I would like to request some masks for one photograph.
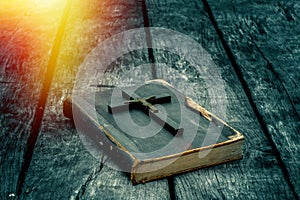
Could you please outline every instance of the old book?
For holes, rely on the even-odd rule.
[[[77,128],[81,132],[85,134],[90,138],[98,145],[100,150],[103,151],[123,170],[130,173],[130,178],[133,184],[141,183],[173,175],[240,159],[242,158],[242,147],[244,139],[243,135],[231,127],[216,116],[206,110],[191,99],[178,91],[164,80],[152,80],[142,85],[119,88],[109,89],[99,92],[95,92],[95,96],[78,95],[68,98],[64,103],[64,112],[66,116],[73,117]]]

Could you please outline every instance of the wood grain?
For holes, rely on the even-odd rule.
[[[234,57],[245,80],[258,111],[266,133],[270,137],[271,143],[277,151],[278,156],[282,161],[282,167],[286,175],[291,182],[291,186],[298,195],[299,199],[300,187],[299,175],[300,173],[300,148],[299,144],[300,136],[299,132],[300,128],[299,120],[300,104],[299,97],[300,91],[299,87],[300,69],[298,65],[300,58],[299,47],[299,34],[300,26],[299,1],[291,1],[287,2],[277,1],[253,1],[249,2],[243,1],[235,0],[230,2],[222,1],[208,1],[210,5],[220,30]]]
[[[81,0],[74,1],[67,27],[67,34],[65,38],[58,62],[58,67],[54,78],[43,121],[43,127],[37,142],[33,156],[31,165],[27,175],[23,192],[22,197],[35,199],[39,198],[64,199],[154,199],[169,199],[169,193],[166,179],[145,185],[133,186],[130,181],[130,179],[125,173],[109,168],[106,164],[106,158],[99,155],[100,160],[96,160],[83,145],[79,135],[69,119],[64,117],[62,108],[63,100],[71,93],[79,66],[91,50],[100,42],[119,32],[132,28],[143,27],[143,22],[140,2],[120,0],[112,2],[110,1],[104,1],[88,0],[83,6]],[[137,63],[147,57],[136,55]],[[122,57],[117,61],[122,63]],[[123,63],[127,68],[125,59],[124,59]]]
[[[147,4],[150,22],[150,26],[158,26],[168,28],[179,31],[191,37],[201,44],[211,55],[219,70],[225,85],[226,96],[216,97],[227,101],[227,108],[226,112],[227,122],[246,136],[245,137],[244,156],[243,160],[206,169],[174,177],[174,187],[175,197],[179,199],[250,199],[283,198],[293,198],[293,194],[289,186],[286,181],[272,149],[259,124],[240,83],[233,69],[218,37],[203,6],[200,1],[160,1],[148,0]],[[187,82],[191,82],[195,90],[203,91],[199,103],[209,110],[214,106],[213,101],[207,94],[207,90],[200,80],[201,76],[197,79],[196,76],[188,77]],[[175,57],[164,52],[156,52],[155,57],[156,61],[163,61],[174,66],[180,66],[180,60]],[[164,77],[168,78],[170,73],[164,73]],[[181,48],[188,48],[183,43]]]
[[[197,73],[185,60],[173,54],[160,50],[154,51],[158,78],[164,78],[185,94],[196,98],[199,104],[210,110],[217,105],[217,99],[227,101],[226,114],[227,122],[245,135],[244,159],[242,160],[177,176],[169,180],[170,192],[165,179],[133,187],[125,174],[106,167],[106,158],[100,156],[100,161],[95,159],[84,147],[73,125],[62,115],[62,101],[71,92],[78,67],[90,51],[100,42],[114,34],[128,29],[143,26],[140,1],[134,0],[103,1],[89,0],[84,3],[75,0],[70,15],[63,46],[60,52],[56,72],[43,121],[43,125],[26,179],[21,198],[63,199],[67,198],[76,199],[165,199],[169,198],[188,199],[299,199],[299,114],[300,110],[299,91],[299,13],[300,4],[295,0],[287,2],[276,0],[271,2],[266,0],[245,1],[241,0],[203,0],[212,10],[213,16],[209,16],[201,1],[159,0],[147,0],[146,4],[151,26],[165,27],[182,32],[199,42],[210,54],[217,66],[225,85],[226,97],[221,95],[211,98],[202,75]],[[58,9],[53,13],[48,13],[31,5],[26,1],[15,0],[8,2],[0,2],[0,142],[2,146],[0,153],[0,200],[16,196],[18,177],[24,161],[24,152],[35,114],[50,53],[60,21],[62,10]],[[98,82],[110,84],[124,84],[123,77],[128,76],[125,82],[132,84],[151,79],[151,71],[142,70],[123,76],[127,69],[143,63],[149,58],[143,51],[132,55],[126,55],[113,63],[110,70],[114,71],[120,64],[125,67],[119,71]],[[220,38],[230,47],[224,51]],[[211,22],[212,18],[216,19],[217,33]],[[15,2],[19,6],[8,6]],[[228,60],[227,53],[233,54]],[[168,67],[156,63],[165,63]],[[240,73],[236,75],[237,68]],[[137,58],[135,62],[131,60]]]
[[[1,184],[0,191],[0,199],[6,199],[10,196],[16,196],[18,178],[21,168],[24,163],[24,150],[25,152],[28,137],[31,131],[31,126],[34,117],[38,99],[46,69],[48,58],[56,33],[59,23],[62,11],[61,9],[56,9],[57,15],[44,18],[44,14],[50,14],[35,10],[30,6],[20,2],[16,5],[12,2],[1,2],[0,11],[0,73],[0,95],[1,103],[0,108],[1,112],[0,119],[0,142],[1,146],[0,155],[1,160],[0,169],[0,180]],[[43,17],[43,24],[39,20]]]

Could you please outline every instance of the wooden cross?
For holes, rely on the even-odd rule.
[[[159,111],[154,105],[155,104],[159,104],[170,103],[171,101],[171,96],[167,95],[159,97],[155,96],[151,96],[146,98],[139,97],[138,95],[134,94],[131,96],[124,91],[122,91],[122,97],[127,100],[122,105],[118,105],[113,107],[109,105],[108,106],[108,112],[112,114],[120,113],[123,112],[135,109],[135,110],[139,110],[143,112],[159,124],[173,135],[180,134],[184,133],[183,132],[183,128],[179,128],[176,122],[169,118],[166,119],[168,120],[163,120]]]

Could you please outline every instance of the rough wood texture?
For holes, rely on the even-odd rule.
[[[222,199],[226,198],[233,199],[253,199],[294,198],[293,194],[289,186],[286,181],[272,149],[262,131],[247,98],[223,48],[206,12],[200,1],[158,1],[148,0],[147,4],[150,21],[150,26],[159,26],[177,30],[188,35],[198,41],[211,55],[219,69],[225,84],[227,104],[227,122],[245,135],[245,141],[244,156],[243,160],[202,170],[192,173],[188,173],[174,178],[175,196],[180,199],[197,199],[201,198],[208,199]],[[156,52],[155,57],[156,61],[162,61],[169,64],[173,63],[180,65],[180,60],[161,52]],[[205,107],[209,107],[211,103],[205,99],[209,96],[203,96],[204,100],[199,103]],[[189,77],[188,81],[200,84],[202,83],[193,77]],[[169,74],[165,73],[163,78],[168,78]],[[198,89],[204,89],[200,86],[193,86]],[[220,6],[220,11],[224,8]],[[259,77],[264,78],[264,76]]]
[[[290,1],[286,2],[277,0],[272,2],[264,0],[250,1],[235,0],[231,1],[216,0],[208,0],[219,28],[235,59],[241,74],[244,78],[265,129],[266,134],[269,135],[271,142],[282,160],[282,167],[287,169],[286,176],[290,179],[294,189],[299,199],[300,187],[300,147],[299,143],[300,139],[300,101],[299,97],[300,91],[300,70],[299,65],[300,59],[299,44],[300,16],[300,1]]]
[[[6,199],[10,196],[16,196],[17,183],[22,165],[24,164],[24,150],[25,152],[28,137],[31,131],[31,125],[34,117],[37,104],[50,52],[60,19],[61,15],[61,8],[57,8],[55,16],[49,11],[41,9],[37,11],[25,2],[14,3],[1,1],[0,6],[0,94],[1,103],[0,106],[0,141],[1,145],[0,156],[0,180],[1,184],[0,191],[0,199]],[[50,15],[45,18],[44,14]]]
[[[34,151],[31,165],[27,174],[22,196],[22,198],[39,199],[39,198],[54,199],[153,199],[169,199],[169,193],[166,180],[162,180],[145,185],[133,186],[130,181],[129,177],[124,173],[111,169],[106,166],[106,159],[100,156],[101,160],[97,160],[85,149],[79,136],[75,128],[71,125],[71,121],[67,119],[63,116],[62,103],[65,98],[71,93],[78,67],[90,51],[100,42],[112,35],[130,28],[142,27],[143,25],[140,2],[134,1],[127,1],[123,0],[113,1],[100,1],[92,0],[86,1],[83,5],[81,0],[76,0],[73,4],[67,27],[67,33],[65,37],[58,62],[58,67],[54,78],[43,121],[43,126]]]
[[[69,19],[63,46],[60,52],[56,72],[44,117],[42,129],[36,145],[32,160],[20,198],[25,199],[158,199],[178,198],[185,199],[299,199],[299,160],[299,116],[300,112],[299,87],[300,72],[298,65],[300,57],[299,53],[300,7],[299,1],[235,0],[169,0],[146,0],[151,26],[165,27],[185,33],[200,43],[211,55],[217,66],[225,85],[226,97],[219,95],[210,98],[208,90],[210,86],[205,85],[203,74],[199,74],[182,58],[161,50],[154,51],[156,63],[161,62],[171,67],[156,64],[158,78],[164,78],[185,94],[194,98],[208,110],[218,105],[217,99],[227,101],[226,117],[225,121],[245,135],[244,156],[243,160],[230,163],[177,176],[173,179],[156,181],[144,185],[132,186],[127,175],[106,167],[107,159],[101,156],[98,161],[85,149],[72,123],[62,115],[62,101],[71,92],[78,66],[93,47],[113,34],[131,28],[143,26],[142,1],[136,0],[99,1],[95,0],[73,0],[73,5]],[[0,2],[0,145],[0,199],[15,198],[20,170],[28,160],[24,160],[24,154],[34,118],[39,107],[37,107],[49,58],[61,17],[63,6],[50,11],[38,3],[47,1],[31,1],[14,0]],[[148,62],[148,56],[143,52],[135,52],[119,59],[111,65],[108,75],[98,83],[117,85],[141,83],[154,77],[148,65],[138,71],[135,66]],[[191,49],[183,44],[182,48]],[[158,35],[152,35],[153,39]]]

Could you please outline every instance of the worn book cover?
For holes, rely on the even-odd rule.
[[[244,139],[242,134],[180,92],[163,80],[153,80],[145,83],[145,84],[120,88],[113,88],[101,91],[95,93],[95,96],[74,95],[66,100],[64,104],[64,112],[66,116],[73,117],[79,131],[86,135],[107,155],[124,171],[130,173],[130,179],[134,184],[141,183],[201,168],[215,165],[242,158],[242,146]]]

